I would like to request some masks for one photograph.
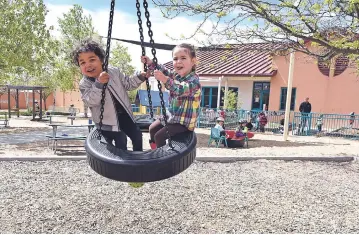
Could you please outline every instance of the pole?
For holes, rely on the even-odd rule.
[[[7,87],[8,91],[8,115],[10,119],[11,117],[11,105],[10,107],[11,103],[10,105],[11,100],[11,96],[10,91],[11,93],[9,86]]]
[[[16,102],[17,116],[18,118],[20,116],[20,112],[19,101],[19,89],[16,89],[16,95],[17,99],[16,97]]]
[[[42,88],[40,88],[40,96],[39,101],[40,99],[39,112],[39,117],[41,121],[42,119],[42,108],[43,94]]]
[[[220,100],[221,88],[221,84],[223,77],[224,76],[220,77],[219,78],[218,85],[217,100],[217,110],[219,109],[220,105]]]
[[[33,120],[35,120],[35,91],[33,87],[32,91],[33,105],[32,113],[33,115]]]
[[[287,141],[288,135],[289,124],[290,110],[291,100],[292,90],[292,86],[294,67],[295,54],[293,50],[294,49],[291,49],[290,58],[289,70],[288,79],[287,89],[286,104],[285,114],[284,127],[284,133],[283,138],[284,136],[284,141]]]

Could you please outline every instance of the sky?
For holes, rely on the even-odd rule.
[[[91,15],[95,29],[102,36],[107,36],[107,32],[111,0],[44,0],[49,11],[47,15],[46,22],[47,26],[54,26],[56,31],[58,27],[57,20],[75,4],[81,5],[86,15]],[[166,34],[179,39],[181,35],[188,36],[193,33],[197,26],[202,20],[198,17],[180,16],[170,20],[163,17],[159,9],[154,7],[151,0],[148,0],[149,6],[150,18],[152,23],[153,37],[155,42],[160,43],[164,43],[177,44],[184,41],[175,41],[166,36]],[[117,0],[115,6],[115,10],[113,26],[112,37],[139,41],[139,36],[136,9],[136,5],[134,0]],[[126,43],[121,44],[127,47],[132,59],[131,63],[137,70],[141,70],[141,61],[140,63],[141,50],[140,46]],[[156,50],[158,59],[160,63],[165,63],[171,60],[171,51]],[[142,17],[145,37],[145,41],[149,41],[147,31],[144,14],[142,12]],[[195,40],[185,40],[189,43],[195,43]],[[146,55],[151,55],[150,49],[147,49]],[[55,35],[60,33],[54,31]],[[210,24],[205,27],[209,28]]]

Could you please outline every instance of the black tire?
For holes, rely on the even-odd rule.
[[[174,176],[186,170],[193,162],[196,156],[196,147],[197,139],[195,133],[190,131],[176,135],[172,139],[173,150],[170,149],[169,145],[166,145],[160,148],[143,152],[124,151],[97,139],[98,134],[98,130],[94,129],[88,136],[85,143],[85,150],[86,148],[88,162],[92,169],[99,174],[107,178],[118,181],[127,182],[152,182],[166,179]]]

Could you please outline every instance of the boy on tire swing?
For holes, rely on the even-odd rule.
[[[127,139],[126,135],[131,139],[133,146],[133,151],[143,151],[142,134],[134,119],[129,97],[127,91],[136,89],[144,82],[149,73],[137,73],[132,76],[126,76],[117,68],[109,67],[107,72],[103,71],[103,65],[105,56],[105,52],[101,46],[96,42],[90,39],[86,39],[78,45],[76,49],[72,52],[72,57],[73,61],[80,69],[83,76],[79,86],[81,93],[83,102],[91,109],[93,121],[98,129],[99,127],[101,108],[102,91],[105,83],[108,83],[105,93],[105,102],[103,116],[102,135],[110,145],[114,140],[116,148],[127,150]]]

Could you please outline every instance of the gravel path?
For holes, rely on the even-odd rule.
[[[4,133],[0,132],[0,143],[3,144],[23,144],[36,142],[41,141],[47,141],[46,135],[52,135],[53,133],[52,128],[38,128],[33,130],[29,129],[17,129],[12,132],[5,130]],[[58,129],[57,134],[59,136],[63,134],[66,134],[71,133],[71,134],[75,133],[79,135],[84,135],[88,134],[88,130],[84,128],[68,128],[64,127]]]
[[[209,129],[196,128],[197,140],[197,156],[206,156],[210,157],[221,156],[242,156],[246,157],[250,156],[257,157],[265,156],[286,157],[288,156],[299,157],[352,156],[359,157],[359,141],[338,138],[324,137],[318,138],[314,136],[289,136],[288,141],[284,142],[282,136],[276,135],[255,133],[254,138],[249,140],[249,148],[244,148],[232,149],[221,146],[220,148],[208,147],[208,142],[210,133]],[[46,123],[38,122],[32,122],[28,120],[16,119],[10,121],[13,129],[4,130],[0,130],[0,157],[5,156],[36,156],[41,155],[52,156],[53,154],[47,148],[46,134],[51,134],[52,130]],[[69,156],[76,155],[85,155],[84,148],[82,147],[76,149],[72,148],[59,148],[57,155]],[[87,128],[59,128],[59,136],[63,133],[71,134],[78,133],[87,134]],[[149,137],[148,133],[143,133],[143,144],[144,149],[151,149],[148,143]],[[83,146],[83,142],[72,141],[68,143],[64,141],[60,145],[75,145]],[[86,124],[88,120],[76,120],[76,124]],[[128,146],[131,150],[132,144],[128,138]],[[69,122],[66,119],[62,120],[59,121]]]
[[[108,180],[94,173],[87,165],[85,161],[74,162],[68,161],[48,162],[0,162],[0,233],[7,233],[359,233],[359,163],[341,163],[263,161],[241,162],[228,164],[208,163],[195,163],[188,170],[177,176],[168,180],[146,184],[143,188],[134,189],[123,183]]]
[[[261,134],[256,133],[253,139],[249,140],[249,148],[239,148],[235,149],[222,147],[215,148],[213,143],[211,147],[208,148],[209,130],[205,129],[196,129],[197,140],[197,156],[202,156],[214,157],[219,156],[258,157],[265,156],[286,157],[291,156],[296,157],[347,156],[354,156],[359,157],[359,141],[348,140],[341,138],[332,138],[326,137],[318,138],[310,136],[306,137],[295,137],[291,136],[288,141],[284,142],[282,136]],[[0,132],[0,156],[29,156],[44,155],[55,156],[47,147],[46,134],[51,134],[51,129],[42,128],[34,131],[25,131],[21,129],[16,130],[15,133],[4,133]],[[62,141],[58,146],[71,145],[77,145],[81,147],[73,148],[59,147],[58,151],[56,155],[70,156],[75,155],[85,155],[83,144],[84,141]],[[63,133],[72,134],[77,133],[86,134],[88,129],[82,128],[61,128],[58,132],[60,136]],[[150,149],[149,142],[149,133],[143,133],[143,145],[144,149]],[[128,147],[131,151],[133,145],[128,137]]]

